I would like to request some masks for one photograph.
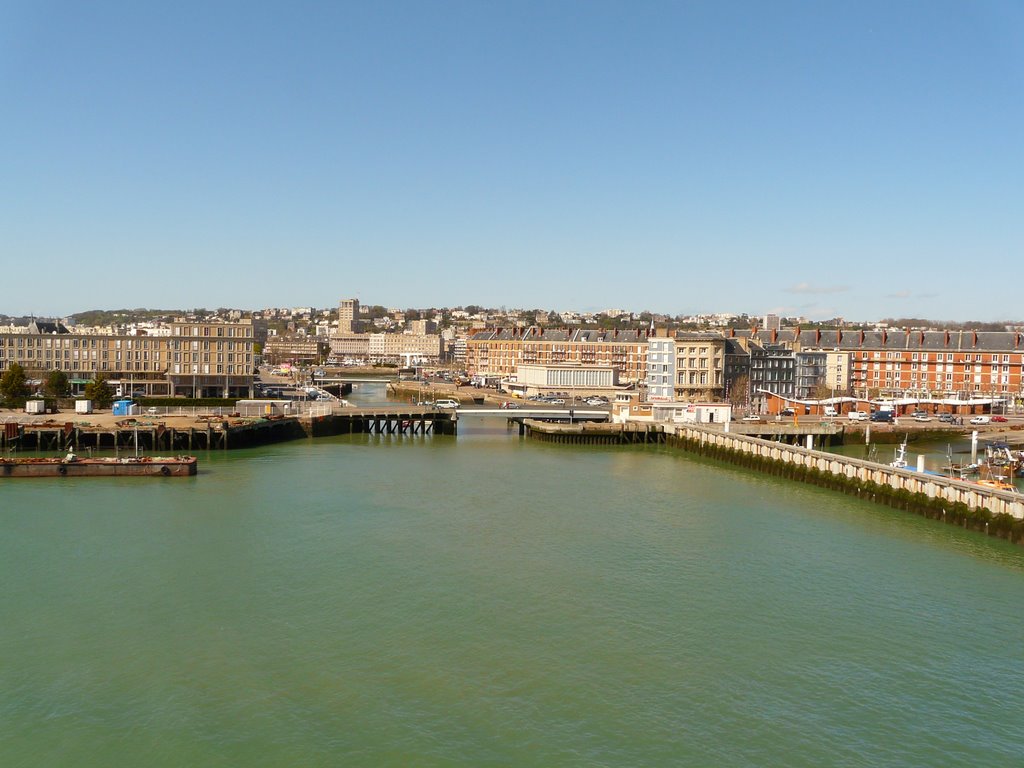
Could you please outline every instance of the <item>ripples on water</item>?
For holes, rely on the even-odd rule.
[[[1020,552],[1008,545],[855,500],[654,449],[579,449],[524,443],[495,422],[475,426],[465,419],[459,439],[342,438],[205,457],[200,478],[150,483],[128,480],[36,481],[0,487],[0,685],[0,762],[4,765],[778,765],[1022,765],[1019,709],[1024,702]]]

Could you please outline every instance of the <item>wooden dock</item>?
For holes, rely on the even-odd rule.
[[[215,414],[197,417],[195,421],[186,425],[172,425],[157,419],[126,419],[113,426],[100,426],[71,421],[24,422],[8,421],[0,432],[0,451],[7,453],[18,451],[55,451],[93,449],[99,450],[165,452],[172,453],[241,448],[312,437],[366,433],[402,435],[455,434],[458,421],[454,413],[410,406],[387,408],[346,409],[312,415],[256,417],[238,417]]]

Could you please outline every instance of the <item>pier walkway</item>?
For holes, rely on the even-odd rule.
[[[871,484],[926,498],[937,504],[962,504],[968,507],[986,509],[994,515],[1005,514],[1019,520],[1024,520],[1024,496],[1016,492],[993,489],[960,479],[918,472],[808,448],[696,425],[666,425],[666,430],[672,434],[681,447],[713,447],[729,452],[768,460],[773,463],[801,467],[840,478],[852,485]]]

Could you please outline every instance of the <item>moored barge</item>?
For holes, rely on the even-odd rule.
[[[0,458],[0,477],[84,477],[107,476],[154,476],[175,477],[197,475],[197,458],[193,456],[161,457],[154,456],[114,458],[80,458],[70,453],[66,458]]]

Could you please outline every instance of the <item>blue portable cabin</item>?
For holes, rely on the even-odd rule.
[[[137,407],[133,400],[127,399],[113,401],[113,416],[127,416],[136,415],[137,411]]]

